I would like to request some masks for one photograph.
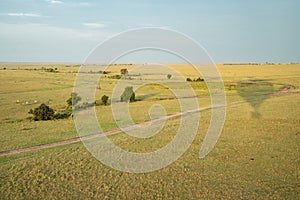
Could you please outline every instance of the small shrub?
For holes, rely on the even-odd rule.
[[[111,72],[107,71],[103,71],[101,70],[97,72],[100,74],[107,74]]]
[[[118,74],[116,75],[109,76],[109,78],[116,79],[121,79],[122,76]]]
[[[72,111],[70,110],[63,110],[65,111],[56,112],[53,117],[55,118],[53,119],[64,119],[68,118],[72,115]]]
[[[47,71],[50,72],[55,72],[55,69],[51,68],[48,68]]]
[[[169,79],[171,79],[172,75],[170,74],[168,74],[167,77]]]
[[[81,101],[82,98],[76,93],[72,92],[69,99],[66,101],[68,105],[68,106],[72,106],[72,104],[75,105],[80,101]]]
[[[33,116],[33,120],[37,121],[42,120],[50,120],[54,118],[54,110],[48,106],[44,104],[41,104],[40,106],[34,109],[35,110],[30,109],[29,114],[35,115]]]
[[[205,80],[204,79],[199,77],[193,81],[197,82],[201,82]]]
[[[87,109],[91,107],[93,107],[97,105],[97,102],[95,101],[93,102],[89,102],[91,103],[85,102],[82,104],[75,106],[75,110],[82,110]]]
[[[128,73],[128,72],[127,68],[124,68],[120,70],[121,75],[127,75]]]
[[[120,97],[121,102],[129,102],[127,101],[131,102],[134,102],[135,100],[135,94],[133,90],[133,87],[126,87],[124,91],[121,96],[121,99]]]
[[[134,102],[135,100],[135,93],[133,91],[132,94],[129,100],[131,101],[129,102]]]
[[[102,100],[95,100],[94,103],[95,106],[100,106],[102,104]]]
[[[106,105],[107,105],[109,97],[105,95],[103,95],[101,99],[103,104]]]
[[[197,78],[192,80],[191,78],[187,78],[186,81],[191,82],[202,82],[205,80],[203,78],[199,77]]]

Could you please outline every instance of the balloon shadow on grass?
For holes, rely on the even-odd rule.
[[[273,84],[264,80],[247,80],[245,81],[241,81],[237,83],[236,89],[238,94],[253,107],[254,111],[250,115],[254,118],[259,118],[262,116],[259,112],[259,108],[264,100],[268,99],[272,93],[273,94],[275,91],[275,89]]]

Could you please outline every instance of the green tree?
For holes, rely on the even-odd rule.
[[[77,93],[73,92],[72,92],[69,99],[66,101],[68,105],[68,106],[72,106],[72,104],[75,105],[81,100],[81,98]]]
[[[36,121],[43,120],[50,120],[54,118],[54,110],[48,106],[44,104],[41,104],[40,106],[34,109],[35,110],[30,109],[29,114],[33,114],[34,115],[33,119]]]
[[[53,119],[64,119],[69,118],[72,114],[72,110],[68,109],[66,110],[60,111],[55,113],[53,117],[55,118]]]
[[[194,80],[197,82],[201,82],[205,80],[199,77],[198,78]]]
[[[168,74],[167,77],[169,79],[171,79],[172,75],[170,74]]]
[[[120,98],[122,102],[129,102],[127,101],[134,102],[135,100],[135,94],[133,90],[133,87],[127,86],[129,87],[126,87],[123,93],[122,92],[121,98]]]
[[[127,68],[124,68],[120,70],[121,75],[125,75],[124,76],[128,74],[128,72]]]
[[[135,94],[136,93],[132,92],[132,96],[131,94],[129,101],[130,99],[130,102],[134,102],[135,100]]]
[[[109,97],[105,95],[103,95],[101,99],[103,104],[106,105],[107,105]]]

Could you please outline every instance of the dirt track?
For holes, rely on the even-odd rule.
[[[15,150],[11,150],[0,152],[0,157],[5,156],[18,154],[48,148],[66,145],[76,143],[81,141],[82,140],[86,140],[104,136],[106,135],[110,135],[122,132],[121,128],[117,128],[102,133],[90,135],[82,137],[78,137],[65,140],[58,142],[51,143],[47,144],[43,144],[35,146],[17,149]],[[125,127],[122,128],[124,130],[129,129],[133,129],[145,126],[146,125],[150,122],[155,122],[173,118],[181,116],[181,115],[189,113],[202,111],[207,110],[212,108],[211,106],[207,106],[205,107],[199,108],[194,110],[190,110],[185,112],[176,113],[159,118],[149,121],[147,121],[133,125]],[[240,102],[242,101],[238,101],[236,102]]]
[[[0,152],[0,157],[17,154],[29,152],[44,149],[54,147],[56,147],[79,142],[83,140],[94,139],[92,138],[102,137],[106,135],[110,135],[122,132],[121,128],[116,128],[102,133],[86,136],[73,138],[61,141],[47,144],[43,144],[35,146],[17,149],[15,150],[11,150]],[[151,121],[151,122],[155,122],[173,118],[181,116],[185,114],[202,111],[211,109],[213,107],[211,106],[205,106],[207,107],[203,107],[196,109],[183,112],[176,113],[152,120]],[[275,96],[287,94],[292,93],[300,93],[300,90],[291,90],[291,86],[289,85],[284,85],[283,89],[271,95],[271,96]],[[124,130],[129,129],[133,129],[141,127],[149,123],[150,121],[146,121],[141,123],[122,128]],[[227,102],[227,106],[236,104],[246,102],[246,100],[238,100],[240,101],[236,101],[228,103]],[[215,105],[214,108],[220,107],[220,105]]]

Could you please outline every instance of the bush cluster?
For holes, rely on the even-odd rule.
[[[195,79],[187,78],[186,81],[191,82],[203,82],[204,80],[205,79],[199,77]]]
[[[126,87],[120,98],[121,102],[134,102],[135,100],[135,94],[133,90],[133,87]]]
[[[63,119],[69,118],[72,114],[72,105],[74,110],[80,110],[95,106],[96,105],[108,105],[109,103],[109,98],[107,95],[103,95],[101,99],[101,104],[96,100],[95,102],[91,103],[85,102],[81,104],[78,104],[81,100],[82,99],[78,94],[73,92],[68,100],[66,101],[68,105],[66,109],[64,110],[55,112],[54,110],[47,105],[43,103],[38,107],[34,109],[30,109],[28,113],[33,115],[32,119],[36,121],[44,120]],[[126,87],[122,95],[121,96],[121,101],[126,102],[131,102],[135,101],[135,94],[133,90],[133,87]]]
[[[45,104],[41,104],[40,106],[34,109],[35,110],[30,109],[29,114],[33,114],[34,115],[33,120],[37,121],[42,120],[50,120],[54,119],[54,110]]]
[[[123,77],[121,75],[117,74],[115,75],[110,76],[107,78],[116,79],[121,79]]]

